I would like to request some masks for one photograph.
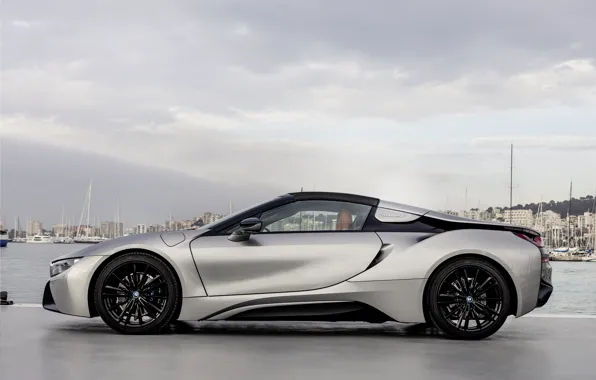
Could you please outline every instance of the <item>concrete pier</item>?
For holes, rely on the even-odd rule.
[[[449,341],[433,330],[418,327],[408,328],[399,325],[275,323],[212,323],[178,324],[169,334],[158,336],[124,336],[115,334],[98,319],[82,319],[51,313],[37,307],[14,306],[0,306],[0,378],[8,380],[23,378],[29,380],[134,379],[189,379],[206,380],[273,379],[277,380],[332,379],[336,380],[389,379],[427,380],[448,379],[487,379],[594,380],[596,371],[596,319],[570,318],[541,318],[527,317],[509,320],[504,328],[490,339],[477,342]]]

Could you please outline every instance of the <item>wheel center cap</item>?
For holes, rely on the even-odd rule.
[[[466,302],[469,304],[473,303],[473,297],[471,296],[467,296],[466,298]]]
[[[138,291],[134,291],[133,293],[132,291],[132,297],[134,298],[138,298],[140,294]]]

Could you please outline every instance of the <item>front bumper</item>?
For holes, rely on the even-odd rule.
[[[89,302],[89,286],[94,272],[103,261],[109,257],[106,256],[88,256],[83,258],[68,270],[54,277],[50,278],[45,287],[42,299],[42,304],[43,308],[49,311],[70,315],[84,317],[90,317]]]

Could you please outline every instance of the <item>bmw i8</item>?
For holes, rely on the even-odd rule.
[[[426,323],[435,326],[448,337],[458,339],[484,339],[498,331],[509,316],[520,317],[547,303],[553,291],[550,262],[539,233],[529,228],[502,223],[473,220],[362,195],[326,192],[297,192],[285,194],[237,212],[197,229],[138,234],[109,240],[57,258],[50,263],[50,276],[43,294],[43,307],[47,310],[80,317],[99,317],[116,332],[128,334],[159,333],[173,321],[344,321]]]

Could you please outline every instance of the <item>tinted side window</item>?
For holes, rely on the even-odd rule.
[[[308,200],[310,201],[298,201],[264,212],[260,218],[263,222],[263,233],[274,232],[287,232],[326,231],[357,231],[361,230],[368,215],[371,209],[370,206],[347,202]]]

